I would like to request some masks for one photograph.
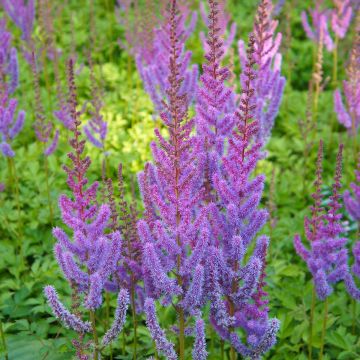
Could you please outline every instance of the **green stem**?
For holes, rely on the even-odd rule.
[[[326,298],[324,304],[324,311],[323,322],[321,339],[320,352],[319,356],[319,360],[322,360],[323,358],[323,354],[325,339],[327,322],[328,314],[328,298]]]
[[[135,290],[133,284],[131,287],[131,302],[132,312],[133,326],[134,332],[133,351],[133,360],[136,360],[137,358],[137,321],[136,316],[135,297]]]
[[[44,165],[46,181],[47,196],[48,200],[49,214],[50,223],[53,224],[53,210],[52,206],[50,190],[49,181],[49,169],[47,156],[44,155]],[[42,146],[45,147],[45,145]]]
[[[8,352],[5,338],[5,334],[3,330],[2,321],[0,321],[0,334],[1,340],[4,350],[4,360],[9,360],[8,356]]]
[[[338,44],[339,40],[337,36],[335,38],[335,46],[333,52],[333,77],[332,81],[333,85],[333,88],[336,88],[337,84],[338,66]]]
[[[312,350],[313,332],[313,325],[315,309],[316,297],[315,287],[313,284],[312,295],[312,299],[310,315],[309,326],[309,342],[308,346],[309,360],[312,360]]]
[[[225,360],[225,356],[223,355],[225,355],[224,350],[224,341],[222,340],[220,340],[220,346],[221,356],[221,360]]]
[[[95,347],[94,352],[94,360],[99,360],[99,344],[98,337],[96,329],[95,311],[90,311],[90,318],[92,329],[94,343]]]
[[[122,331],[122,355],[125,355],[126,349],[126,344],[125,331]]]
[[[356,325],[356,300],[354,299],[352,299],[352,334],[355,335]]]
[[[109,293],[106,293],[105,298],[106,304],[106,308],[105,327],[107,330],[110,326],[110,298]],[[110,348],[110,360],[114,359],[113,358],[112,344],[110,342],[109,350]]]

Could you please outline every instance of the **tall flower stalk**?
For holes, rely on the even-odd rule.
[[[57,240],[54,251],[59,265],[72,290],[72,313],[61,302],[54,288],[50,285],[45,287],[44,292],[50,306],[55,316],[62,322],[64,326],[73,329],[78,335],[78,339],[73,341],[78,359],[90,359],[89,352],[94,360],[99,360],[102,349],[116,339],[121,331],[124,324],[129,300],[127,290],[121,289],[118,293],[117,306],[113,323],[100,342],[96,327],[95,311],[102,306],[102,293],[106,282],[115,274],[118,262],[121,256],[122,239],[119,231],[107,231],[111,214],[111,210],[108,205],[98,205],[96,199],[98,185],[97,181],[87,187],[88,181],[86,173],[90,165],[90,159],[83,156],[85,141],[81,139],[79,113],[77,109],[76,90],[74,80],[72,58],[68,65],[70,96],[70,102],[69,107],[73,121],[73,136],[70,140],[70,144],[73,150],[68,155],[72,163],[72,167],[64,166],[64,170],[67,174],[67,183],[73,194],[73,198],[63,195],[58,199],[63,221],[71,230],[73,234],[73,241],[62,229],[57,227],[53,229],[53,234]],[[93,333],[93,340],[91,345],[84,343],[84,337],[85,333]],[[87,311],[88,317],[84,316]]]
[[[147,163],[144,172],[139,175],[139,181],[145,207],[144,220],[139,221],[138,230],[143,246],[143,272],[146,295],[145,308],[147,326],[156,345],[158,352],[170,360],[187,358],[185,351],[185,337],[191,335],[195,337],[192,359],[201,360],[206,358],[204,323],[200,316],[204,295],[204,258],[207,250],[208,230],[204,225],[206,218],[195,210],[201,198],[199,172],[196,166],[196,139],[191,136],[194,122],[187,120],[188,99],[182,85],[185,71],[183,55],[183,37],[181,19],[178,14],[178,5],[176,0],[172,0],[168,12],[168,24],[164,29],[170,45],[168,62],[167,95],[163,103],[164,110],[161,114],[161,118],[168,131],[168,140],[163,137],[158,130],[154,131],[159,142],[151,144],[155,164]],[[168,340],[157,319],[155,304],[158,300],[163,307],[173,306],[177,315],[177,324],[174,328],[178,338],[178,354],[175,350],[174,344]]]

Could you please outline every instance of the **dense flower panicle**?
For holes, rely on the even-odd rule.
[[[345,232],[341,220],[342,216],[339,211],[341,208],[339,191],[341,187],[341,168],[343,145],[340,145],[337,157],[336,170],[329,203],[327,209],[321,206],[321,198],[319,197],[321,182],[320,176],[321,172],[319,168],[322,157],[322,142],[319,149],[317,176],[315,183],[316,191],[313,197],[315,200],[315,204],[312,208],[312,219],[306,219],[305,224],[306,236],[310,243],[310,249],[305,248],[299,235],[295,235],[294,242],[295,250],[303,259],[307,264],[310,271],[314,279],[315,288],[319,299],[324,300],[332,293],[334,284],[348,278],[348,253],[346,247],[347,239],[340,235]]]
[[[301,14],[302,24],[307,37],[316,43],[319,43],[321,32],[323,35],[323,41],[326,47],[329,52],[333,50],[335,45],[332,39],[328,28],[328,24],[332,13],[330,9],[321,10],[321,8],[323,1],[321,0],[316,2],[315,8],[309,10],[312,22],[313,29],[310,24],[307,13],[304,10]]]
[[[231,48],[235,38],[236,34],[237,27],[235,22],[231,22],[230,29],[228,29],[231,18],[229,14],[226,11],[226,1],[222,0],[216,2],[216,7],[218,8],[217,19],[217,37],[221,38],[222,44],[222,51],[219,55],[219,61],[228,54],[229,49]],[[209,29],[211,20],[206,10],[205,3],[200,1],[200,13],[203,21]],[[210,46],[208,42],[208,39],[205,34],[201,31],[200,36],[203,47],[206,53],[210,53]],[[211,11],[211,5],[210,6],[210,13]]]
[[[88,57],[90,71],[91,91],[91,103],[93,110],[90,111],[91,118],[84,127],[84,132],[91,143],[96,147],[104,149],[105,147],[105,142],[107,134],[107,123],[101,113],[103,103],[101,99],[102,95],[94,73],[93,62],[90,54]]]
[[[169,358],[176,359],[177,356],[173,349],[173,345],[166,340],[155,318],[153,300],[158,300],[164,306],[174,305],[179,318],[185,323],[189,323],[201,309],[205,295],[203,291],[204,263],[208,243],[206,214],[204,208],[197,211],[202,198],[200,174],[197,164],[198,141],[191,135],[194,125],[194,120],[187,120],[188,99],[183,90],[182,84],[185,80],[186,67],[184,66],[182,28],[182,18],[178,13],[177,1],[173,0],[170,5],[168,22],[165,26],[169,44],[167,64],[168,68],[168,75],[166,83],[167,99],[163,103],[163,111],[160,116],[168,132],[168,138],[163,137],[157,129],[155,132],[158,142],[151,145],[154,160],[154,164],[148,163],[139,178],[140,185],[145,207],[145,218],[138,222],[138,233],[143,245],[142,257],[144,282],[147,299],[145,303],[148,326],[159,351]],[[188,326],[182,327],[179,319],[179,331],[184,337],[188,332]],[[172,277],[173,272],[176,276]]]
[[[345,100],[344,104],[340,89],[337,89],[334,93],[334,109],[337,114],[339,122],[348,129],[349,134],[352,136],[356,136],[360,121],[360,44],[360,13],[356,20],[356,33],[350,56],[350,60],[346,70],[347,80],[343,80],[343,93]]]
[[[352,183],[351,186],[353,194],[353,197],[351,194],[349,190],[345,191],[344,196],[344,201],[346,208],[346,209],[351,217],[358,222],[360,222],[360,153],[359,155],[359,159],[357,169],[355,172],[356,176],[356,183]]]
[[[16,116],[18,101],[14,98],[10,98],[10,96],[16,89],[18,85],[18,69],[17,52],[15,48],[11,46],[11,34],[7,32],[5,26],[6,24],[4,19],[0,19],[0,76],[1,80],[0,89],[0,133],[1,137],[0,148],[1,153],[6,157],[14,157],[15,153],[11,145],[12,140],[16,137],[23,127],[25,119],[25,111],[19,110]]]
[[[201,167],[204,173],[204,187],[206,191],[206,197],[207,201],[211,201],[212,197],[212,182],[213,174],[218,171],[218,164],[220,159],[224,152],[226,141],[232,132],[235,120],[233,114],[235,110],[236,104],[234,100],[235,95],[231,89],[225,85],[225,81],[230,77],[230,70],[226,67],[221,67],[221,62],[224,52],[224,44],[220,37],[221,35],[220,16],[221,12],[216,1],[209,1],[208,29],[207,44],[205,58],[207,62],[203,66],[203,74],[199,77],[202,85],[198,87],[198,91],[196,105],[196,114],[195,118],[198,136],[201,140],[201,156],[202,162]]]
[[[331,26],[333,31],[336,35],[340,39],[344,38],[350,25],[352,17],[352,9],[350,0],[333,0],[335,8],[331,14]]]
[[[266,210],[258,209],[264,185],[264,175],[252,176],[258,161],[265,156],[261,151],[262,145],[258,140],[259,122],[254,115],[256,110],[254,82],[256,77],[256,72],[254,68],[256,61],[255,36],[251,34],[244,64],[242,79],[243,88],[239,108],[235,115],[236,124],[229,142],[227,151],[222,157],[220,166],[222,171],[214,174],[213,182],[218,200],[209,206],[210,238],[211,247],[209,252],[205,275],[206,292],[210,300],[210,321],[214,328],[223,339],[230,341],[233,347],[244,356],[259,356],[270,348],[263,344],[274,344],[276,337],[276,332],[272,323],[278,324],[277,320],[269,320],[266,294],[263,288],[265,284],[265,259],[268,242],[267,237],[258,237],[255,241],[256,235],[265,223],[268,216]],[[246,333],[247,341],[245,346],[236,330],[241,327]],[[246,254],[254,241],[256,242],[255,250],[248,260]],[[271,337],[271,341],[266,340]]]
[[[105,283],[115,275],[121,255],[122,247],[122,239],[119,231],[115,230],[108,231],[111,210],[109,206],[105,204],[99,205],[96,200],[98,183],[88,184],[86,173],[90,165],[90,159],[83,156],[85,143],[81,138],[79,113],[77,109],[76,90],[73,74],[73,63],[71,58],[68,63],[70,77],[70,103],[68,104],[73,124],[73,136],[69,142],[73,150],[68,155],[72,165],[63,167],[67,175],[67,184],[72,192],[72,198],[63,194],[59,198],[59,205],[63,221],[72,232],[72,240],[61,228],[54,228],[53,234],[57,240],[54,250],[56,258],[64,275],[77,295],[81,295],[83,301],[82,305],[90,311],[94,311],[102,305],[102,293],[105,287]],[[109,344],[121,329],[123,324],[128,302],[127,291],[120,290],[114,324],[104,338],[104,344]],[[55,315],[67,325],[72,327],[78,332],[82,332],[80,327],[74,328],[71,323],[74,317],[63,311],[63,306],[54,295],[54,291],[51,287],[50,291],[44,291]],[[80,301],[75,307],[81,317]]]
[[[26,41],[30,40],[33,28],[35,17],[35,0],[3,0],[2,3],[4,9],[8,15],[19,29],[22,31],[22,39]]]
[[[144,52],[139,52],[136,57],[137,68],[144,84],[145,89],[148,93],[154,105],[157,114],[163,113],[164,109],[163,101],[169,101],[169,96],[167,92],[169,72],[169,58],[171,49],[171,45],[169,41],[170,27],[166,22],[159,28],[155,28],[154,31],[151,56],[144,56]],[[186,5],[184,5],[181,12],[178,17],[178,21],[176,25],[176,31],[178,35],[178,48],[177,50],[181,65],[180,71],[183,78],[179,91],[184,97],[188,106],[195,100],[198,77],[198,65],[191,65],[192,52],[185,50],[185,44],[194,29],[196,22],[196,12],[192,12],[189,24],[187,24],[188,15],[190,15]]]
[[[206,360],[208,354],[206,350],[206,342],[205,329],[205,325],[204,321],[200,318],[196,320],[195,329],[195,341],[193,350],[192,354],[192,358],[195,360]]]
[[[253,101],[256,106],[254,116],[259,123],[258,140],[265,144],[270,137],[274,122],[279,110],[285,85],[285,77],[281,76],[281,69],[282,57],[279,51],[283,34],[279,33],[275,34],[278,21],[272,19],[273,7],[271,0],[262,0],[259,5],[255,20],[254,30],[255,44],[255,50],[254,57],[257,66],[256,73],[256,77],[253,81],[253,85],[255,93]],[[243,69],[245,68],[246,59],[245,44],[241,39],[238,43],[240,61]],[[244,73],[241,77],[241,84],[244,89]]]

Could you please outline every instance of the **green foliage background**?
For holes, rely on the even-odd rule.
[[[271,173],[275,170],[275,194],[277,226],[273,230],[267,225],[265,232],[272,235],[268,264],[267,288],[271,303],[271,315],[282,320],[277,344],[265,358],[272,359],[307,359],[307,346],[309,330],[309,311],[311,303],[312,281],[304,264],[294,252],[292,241],[296,232],[303,234],[303,217],[308,214],[318,140],[324,138],[325,146],[324,178],[327,185],[323,191],[328,194],[333,174],[337,146],[342,141],[345,145],[344,172],[343,184],[346,189],[354,178],[355,163],[352,144],[343,129],[338,125],[333,111],[332,86],[328,84],[320,98],[318,129],[313,139],[314,144],[307,159],[302,156],[306,145],[299,128],[298,121],[305,118],[307,89],[312,70],[314,46],[306,37],[301,25],[300,12],[311,5],[311,1],[287,1],[279,19],[279,27],[283,34],[283,72],[288,79],[280,112],[268,148],[268,158],[260,163],[259,170],[267,175],[263,204],[268,202]],[[32,124],[34,120],[34,99],[31,70],[25,60],[21,59],[20,86],[15,95],[19,100],[19,107],[27,111],[26,126],[13,145],[16,150],[15,164],[20,190],[18,208],[8,164],[4,158],[0,159],[0,181],[6,182],[7,190],[0,194],[0,315],[10,359],[41,359],[56,360],[72,358],[71,331],[65,331],[53,317],[41,291],[46,284],[55,284],[62,299],[69,298],[69,287],[62,277],[52,252],[54,240],[51,234],[52,225],[62,226],[56,202],[59,194],[68,191],[61,165],[69,162],[66,155],[69,149],[64,135],[55,154],[49,158],[49,176],[45,176],[42,150],[35,140]],[[117,45],[117,39],[125,35],[116,20],[113,0],[94,0],[95,30],[92,51],[96,65],[95,69],[104,90],[104,103],[103,114],[109,124],[109,134],[106,145],[108,175],[114,177],[118,163],[123,163],[128,187],[131,181],[151,157],[149,145],[154,138],[153,131],[159,120],[153,118],[152,104],[143,89],[132,58]],[[61,15],[55,21],[57,46],[63,50],[61,70],[64,74],[64,61],[74,47],[78,56],[77,63],[80,70],[76,80],[80,105],[90,98],[89,70],[86,60],[86,53],[90,43],[90,7],[86,0],[62,2],[53,0],[53,4],[60,10]],[[330,299],[329,316],[324,359],[360,359],[360,305],[352,302],[340,284]],[[257,2],[252,0],[241,1],[231,0],[228,8],[238,25],[238,37],[245,39],[251,29]],[[56,108],[56,96],[53,69],[50,61],[46,61],[41,73],[41,92],[47,116]],[[133,333],[129,319],[124,334],[113,346],[115,359],[131,359]],[[101,165],[104,154],[87,143],[87,151],[93,161],[90,171],[91,180],[101,180]],[[140,360],[154,354],[154,348],[146,328],[140,329]],[[320,345],[323,304],[317,301],[314,334],[315,359]],[[208,327],[207,331],[209,359],[220,359],[220,341]],[[344,78],[344,65],[348,57],[352,36],[352,32],[340,45],[339,80]],[[194,52],[194,61],[201,64],[203,56],[200,40],[195,35],[190,39],[189,48]],[[349,249],[356,237],[356,226],[344,213],[344,217],[349,223]],[[331,76],[332,55],[325,51],[324,68],[325,76]],[[173,313],[164,310],[160,315],[163,326],[175,319]],[[54,217],[50,222],[46,185],[48,180]],[[20,46],[20,33],[11,23],[16,45]],[[34,32],[41,44],[43,37],[37,24]],[[98,313],[99,330],[103,324],[104,314]],[[4,358],[4,349],[1,341],[0,358]],[[23,257],[15,251],[21,245]],[[235,70],[239,75],[239,64],[235,62]],[[199,20],[198,30],[205,28]]]

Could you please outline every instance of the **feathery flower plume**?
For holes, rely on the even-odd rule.
[[[356,19],[356,33],[350,56],[350,60],[346,70],[348,80],[343,80],[343,92],[345,99],[345,105],[343,101],[340,89],[337,89],[334,93],[334,108],[340,123],[347,128],[350,135],[355,137],[360,123],[360,49],[360,12]]]
[[[4,19],[0,19],[0,76],[1,80],[0,89],[0,132],[1,136],[0,149],[1,153],[6,157],[14,157],[15,153],[11,146],[12,141],[22,129],[25,121],[25,112],[21,110],[16,117],[16,112],[18,101],[14,98],[10,98],[10,95],[15,91],[18,86],[18,80],[19,76],[18,71],[17,49],[11,46],[11,34],[7,32],[5,27],[6,23]]]
[[[350,0],[333,0],[334,5],[335,9],[332,10],[331,15],[331,26],[333,31],[339,39],[343,39],[345,36],[350,25],[352,17],[352,9]]]
[[[103,149],[105,148],[105,142],[107,134],[107,123],[102,116],[101,112],[103,105],[101,98],[102,95],[94,72],[93,61],[89,53],[88,59],[90,72],[91,90],[91,103],[93,110],[90,111],[91,118],[88,122],[84,127],[84,132],[91,143],[96,147]]]
[[[219,166],[223,171],[214,174],[213,179],[214,186],[218,200],[216,204],[209,204],[211,231],[210,241],[212,245],[210,249],[205,274],[206,293],[210,299],[210,320],[214,328],[223,339],[231,343],[231,358],[236,359],[235,350],[244,356],[249,356],[255,359],[265,352],[275,343],[278,320],[268,318],[267,295],[263,289],[265,285],[265,258],[269,240],[265,235],[257,238],[254,252],[246,263],[245,256],[259,231],[264,225],[268,216],[266,211],[258,208],[260,202],[264,184],[264,176],[260,175],[253,177],[253,173],[258,161],[265,156],[261,151],[262,145],[257,139],[259,128],[259,121],[253,117],[256,109],[254,84],[256,59],[255,36],[251,34],[249,40],[246,59],[242,77],[243,88],[239,108],[235,115],[236,126],[229,141],[227,152],[222,158]],[[245,331],[247,339],[246,345],[235,330],[240,327]]]
[[[22,40],[28,42],[31,38],[32,31],[35,18],[35,0],[3,0],[2,3],[4,9],[8,15],[12,20],[17,27],[22,31]]]
[[[359,154],[359,158],[358,162],[357,169],[355,172],[356,178],[356,183],[352,183],[351,186],[353,193],[353,197],[350,192],[349,190],[345,191],[344,196],[344,201],[346,208],[346,209],[351,217],[356,221],[360,223],[360,152]]]
[[[219,61],[220,61],[226,56],[234,41],[236,34],[237,27],[235,22],[232,22],[228,31],[228,29],[231,18],[229,14],[226,11],[226,0],[221,0],[217,2],[218,13],[217,16],[217,25],[216,32],[217,37],[221,38],[223,52],[221,53]],[[210,22],[213,21],[210,17],[211,7],[209,10],[209,14],[207,13],[206,8],[204,2],[200,2],[200,13],[204,23],[205,23],[208,28],[210,27]],[[205,52],[209,54],[210,50],[208,40],[205,34],[201,31],[200,36]]]
[[[170,359],[178,359],[173,346],[166,338],[156,319],[154,301],[159,299],[162,306],[174,305],[178,319],[179,359],[185,359],[184,346],[185,337],[191,330],[189,323],[195,319],[194,314],[198,314],[204,301],[204,273],[202,267],[207,249],[208,239],[208,231],[206,227],[206,217],[196,209],[202,197],[201,190],[200,173],[196,165],[197,141],[191,134],[194,126],[194,120],[187,121],[188,98],[182,85],[186,71],[183,54],[183,28],[182,17],[178,13],[178,5],[176,0],[172,0],[168,12],[169,19],[165,26],[169,39],[166,40],[170,47],[166,53],[170,56],[167,60],[168,74],[166,85],[168,100],[163,102],[162,120],[168,131],[168,139],[163,138],[158,129],[154,131],[159,142],[151,145],[155,164],[147,163],[144,172],[138,177],[145,207],[145,218],[138,222],[138,232],[143,245],[143,275],[147,299],[145,305],[148,327],[159,351]]]
[[[95,333],[94,315],[91,319],[91,316],[102,304],[102,294],[106,282],[115,274],[121,255],[122,242],[120,232],[116,231],[107,231],[111,214],[111,210],[108,205],[98,205],[96,201],[98,182],[88,185],[86,174],[91,162],[89,158],[83,156],[85,140],[81,140],[79,113],[77,109],[76,90],[73,69],[73,62],[70,58],[68,65],[70,102],[69,107],[73,125],[73,136],[70,140],[70,144],[73,150],[68,156],[72,163],[72,167],[64,166],[64,170],[67,174],[67,183],[73,194],[73,199],[63,194],[59,199],[59,205],[64,223],[72,230],[73,240],[60,228],[53,228],[53,234],[57,241],[55,248],[55,254],[60,267],[75,294],[83,298],[82,305],[89,310],[92,324],[91,329]],[[119,290],[118,304],[113,325],[105,336],[103,341],[106,345],[115,338],[122,328],[128,303],[128,296],[126,291]],[[61,316],[63,307],[57,297],[54,302],[54,292],[52,288],[45,288],[45,294],[53,311],[54,315],[71,327],[70,319],[74,318],[67,313]],[[84,315],[79,303],[72,305],[77,314],[76,318],[81,319]],[[97,359],[98,348],[97,336],[94,336],[94,355]],[[82,329],[89,332],[90,326]],[[80,328],[72,328],[79,333]]]
[[[347,279],[348,273],[348,253],[346,247],[347,238],[341,236],[344,231],[341,221],[342,215],[338,212],[341,208],[339,201],[340,197],[341,179],[342,170],[341,168],[343,145],[340,145],[337,157],[335,177],[327,210],[322,205],[321,187],[322,181],[321,177],[322,173],[321,163],[322,161],[323,145],[320,141],[318,156],[317,167],[317,172],[315,184],[315,192],[312,196],[316,203],[311,208],[311,218],[305,218],[304,224],[306,237],[310,243],[310,249],[305,248],[301,241],[300,235],[295,235],[294,242],[295,249],[298,254],[306,262],[311,273],[314,279],[314,283],[317,295],[320,300],[327,298],[333,291],[333,285],[339,281]]]
[[[136,57],[137,68],[144,84],[145,89],[149,95],[154,105],[156,111],[159,115],[165,110],[163,101],[169,101],[169,96],[167,92],[167,79],[170,75],[168,62],[171,55],[171,45],[169,41],[170,25],[164,22],[162,26],[154,29],[154,33],[151,56],[144,56],[144,52],[139,52]],[[196,22],[196,12],[191,12],[191,20],[187,26],[187,20],[189,13],[187,6],[183,5],[181,12],[178,17],[177,32],[178,30],[178,55],[181,62],[181,73],[184,78],[181,84],[180,92],[183,94],[188,107],[195,99],[198,76],[198,66],[190,64],[192,55],[191,51],[185,51],[185,43],[193,32]]]
[[[253,81],[253,85],[255,93],[253,101],[256,105],[254,116],[258,120],[260,128],[258,135],[259,141],[265,144],[270,137],[272,128],[280,106],[285,84],[285,79],[281,74],[281,69],[282,57],[279,51],[283,34],[279,33],[275,34],[278,21],[272,19],[273,7],[271,0],[262,0],[259,5],[256,16],[254,25],[255,49],[254,57],[257,66],[256,77]],[[238,43],[239,54],[241,63],[243,70],[245,67],[246,59],[245,44],[241,39]],[[245,86],[244,81],[241,80],[242,86]]]
[[[310,25],[307,13],[304,10],[301,14],[301,18],[303,27],[307,37],[316,43],[319,43],[321,31],[323,34],[323,41],[326,47],[327,51],[331,52],[334,48],[334,43],[330,35],[328,27],[328,22],[330,21],[331,11],[330,9],[321,10],[323,0],[315,0],[315,8],[310,9],[310,14],[312,22],[313,28]]]

